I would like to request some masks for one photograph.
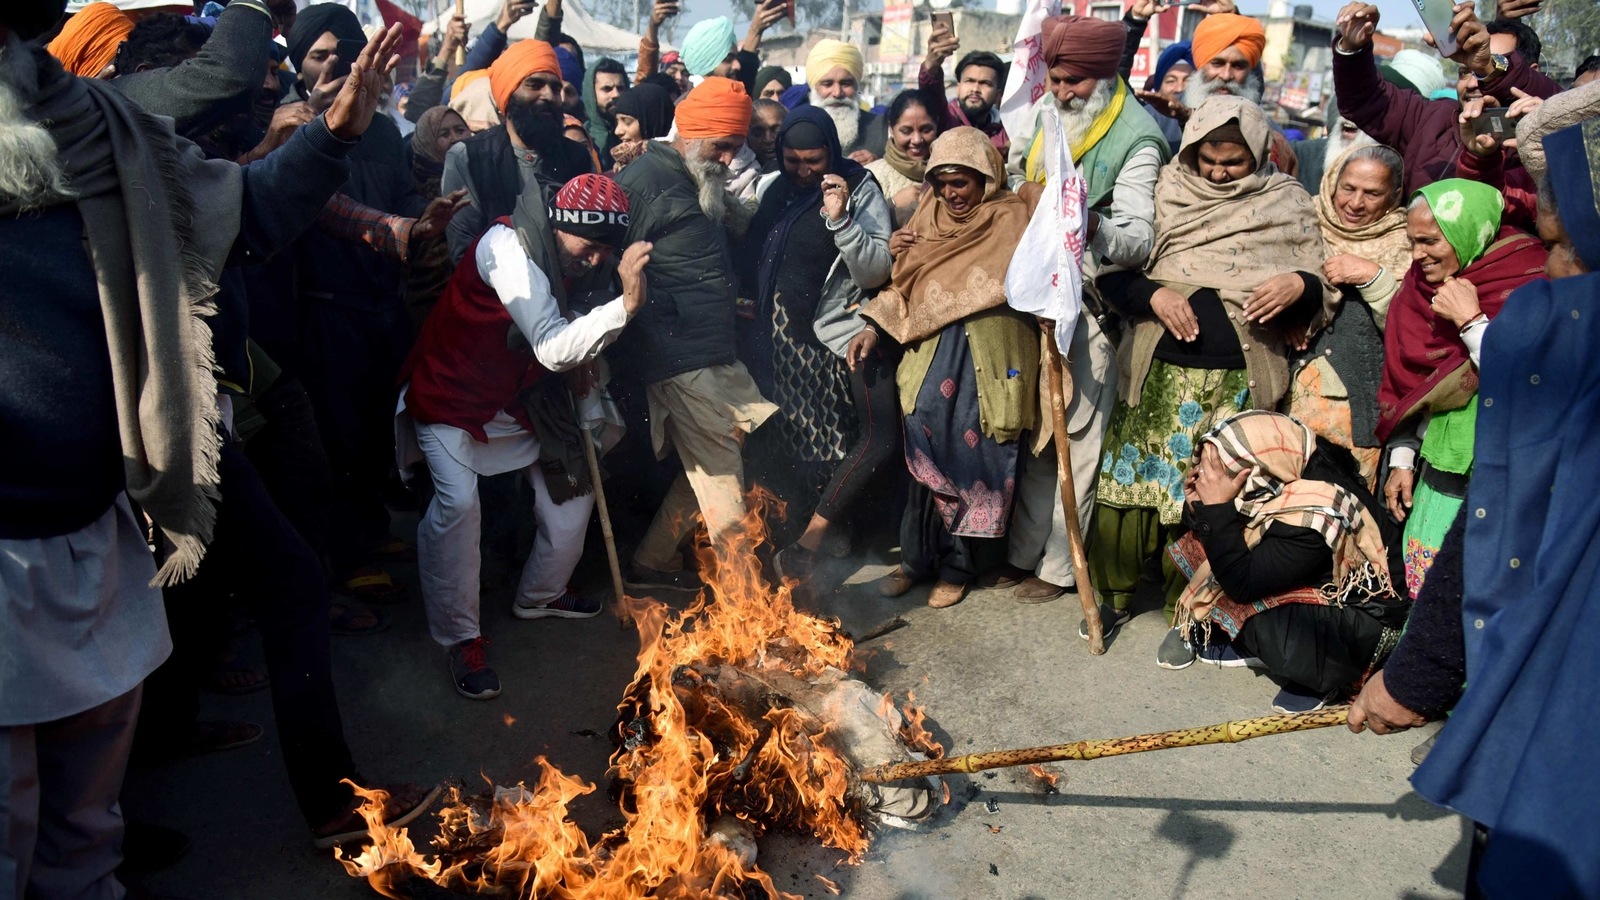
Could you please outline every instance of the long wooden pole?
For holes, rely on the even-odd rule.
[[[972,754],[951,758],[873,766],[860,773],[861,780],[870,783],[885,783],[920,777],[975,772],[989,769],[1074,760],[1092,760],[1104,757],[1173,748],[1237,742],[1260,737],[1340,725],[1347,721],[1349,706],[1336,706],[1309,713],[1283,714],[1226,722],[1214,725],[1105,740],[1087,740],[1060,745]]]
[[[1076,589],[1086,619],[1090,653],[1098,656],[1105,652],[1102,622],[1097,597],[1091,581],[1083,537],[1081,531],[1071,457],[1070,438],[1067,428],[1066,399],[1073,390],[1072,377],[1063,364],[1052,325],[1046,337],[1047,374],[1051,393],[1051,409],[1062,509],[1067,531]]]

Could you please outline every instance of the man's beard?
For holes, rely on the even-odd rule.
[[[1353,138],[1345,138],[1341,128],[1342,120],[1331,121],[1326,140],[1324,158],[1324,171],[1332,171],[1337,160],[1348,151],[1361,146],[1376,145],[1376,141],[1363,132],[1357,131]]]
[[[8,34],[0,51],[0,205],[16,204],[22,210],[40,209],[73,197],[56,146],[47,128],[28,118],[25,113],[38,91],[38,63],[33,50],[14,33]]]
[[[813,90],[810,95],[810,104],[825,111],[834,122],[841,146],[848,152],[856,143],[860,136],[859,105],[854,97],[842,97],[831,99],[824,99]]]
[[[1088,98],[1070,98],[1064,106],[1059,100],[1056,104],[1069,146],[1079,145],[1097,118],[1109,107],[1114,96],[1116,82],[1112,79],[1102,79]]]
[[[699,156],[696,148],[691,148],[685,156],[686,166],[697,188],[699,205],[703,213],[715,223],[721,224],[727,216],[726,189],[731,173],[729,167],[716,160],[708,160]]]
[[[513,99],[507,105],[506,118],[521,143],[527,148],[540,151],[555,146],[554,141],[563,139],[562,121],[554,104],[544,100],[524,101]]]
[[[1252,103],[1260,103],[1264,90],[1264,82],[1262,76],[1253,70],[1248,73],[1243,85],[1220,78],[1214,79],[1205,78],[1201,72],[1197,72],[1190,76],[1182,96],[1182,103],[1191,110],[1197,109],[1210,97],[1220,94],[1230,94],[1241,97]]]
[[[971,96],[960,99],[960,108],[969,121],[975,125],[988,120],[993,105],[984,100],[981,96]]]

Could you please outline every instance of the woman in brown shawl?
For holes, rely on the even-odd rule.
[[[1377,392],[1383,365],[1383,328],[1389,305],[1411,263],[1411,246],[1406,234],[1406,214],[1401,204],[1404,178],[1402,157],[1386,145],[1366,145],[1346,152],[1325,172],[1316,201],[1317,215],[1329,257],[1323,269],[1326,279],[1341,289],[1344,299],[1332,321],[1309,342],[1292,341],[1299,349],[1291,359],[1292,378],[1285,410],[1321,436],[1352,451],[1369,491],[1375,489],[1381,446],[1374,433],[1377,417]]]
[[[1295,179],[1278,171],[1269,158],[1269,125],[1257,106],[1240,98],[1220,95],[1205,102],[1190,118],[1178,156],[1163,168],[1156,187],[1155,237],[1148,271],[1117,273],[1101,280],[1102,294],[1134,323],[1120,347],[1121,395],[1109,426],[1098,491],[1096,529],[1090,559],[1095,584],[1103,591],[1103,620],[1112,628],[1129,618],[1127,608],[1141,577],[1164,582],[1168,620],[1183,582],[1164,549],[1180,532],[1184,481],[1197,434],[1240,409],[1275,409],[1289,386],[1284,333],[1314,334],[1331,314],[1340,294],[1322,275],[1326,253],[1311,199]],[[1175,630],[1158,652],[1158,665],[1180,669],[1194,660],[1194,650]]]
[[[1034,320],[1009,308],[1003,287],[1008,263],[1030,217],[1025,203],[1007,189],[1003,160],[987,136],[975,128],[961,126],[935,140],[927,164],[927,189],[915,214],[893,243],[900,246],[890,285],[862,309],[868,326],[847,351],[852,364],[885,337],[906,347],[897,377],[904,418],[906,460],[914,480],[902,528],[902,563],[879,584],[885,596],[903,595],[916,582],[938,576],[928,605],[941,608],[959,602],[978,567],[972,556],[981,539],[1003,537],[1013,500],[1022,432],[1036,427],[1039,341]]]

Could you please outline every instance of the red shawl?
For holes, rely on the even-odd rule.
[[[1435,315],[1431,305],[1438,286],[1427,283],[1414,263],[1390,306],[1385,331],[1384,365],[1378,398],[1379,418],[1375,431],[1379,440],[1386,442],[1399,424],[1426,408],[1442,411],[1463,407],[1477,391],[1478,379],[1456,325]],[[1513,290],[1541,276],[1547,253],[1536,238],[1509,226],[1503,227],[1483,257],[1456,275],[1477,287],[1481,309],[1490,319],[1496,316]]]

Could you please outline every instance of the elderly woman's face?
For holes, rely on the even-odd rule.
[[[977,172],[962,166],[941,169],[929,174],[928,179],[934,189],[936,195],[954,214],[962,214],[974,208],[982,201],[985,185],[985,179]]]
[[[1245,177],[1256,170],[1254,156],[1246,145],[1232,142],[1203,142],[1197,147],[1196,166],[1198,174],[1217,185],[1224,185]]]
[[[1461,269],[1458,256],[1441,231],[1430,208],[1424,204],[1410,210],[1407,219],[1407,232],[1412,244],[1412,258],[1419,266],[1424,280],[1430,284],[1439,284]]]
[[[452,111],[441,116],[435,136],[436,151],[441,157],[455,144],[467,139],[471,134],[466,122],[458,113]]]
[[[1333,202],[1342,222],[1349,227],[1361,227],[1372,224],[1396,206],[1399,198],[1393,186],[1390,169],[1379,161],[1368,159],[1355,159],[1346,164],[1335,184]]]

